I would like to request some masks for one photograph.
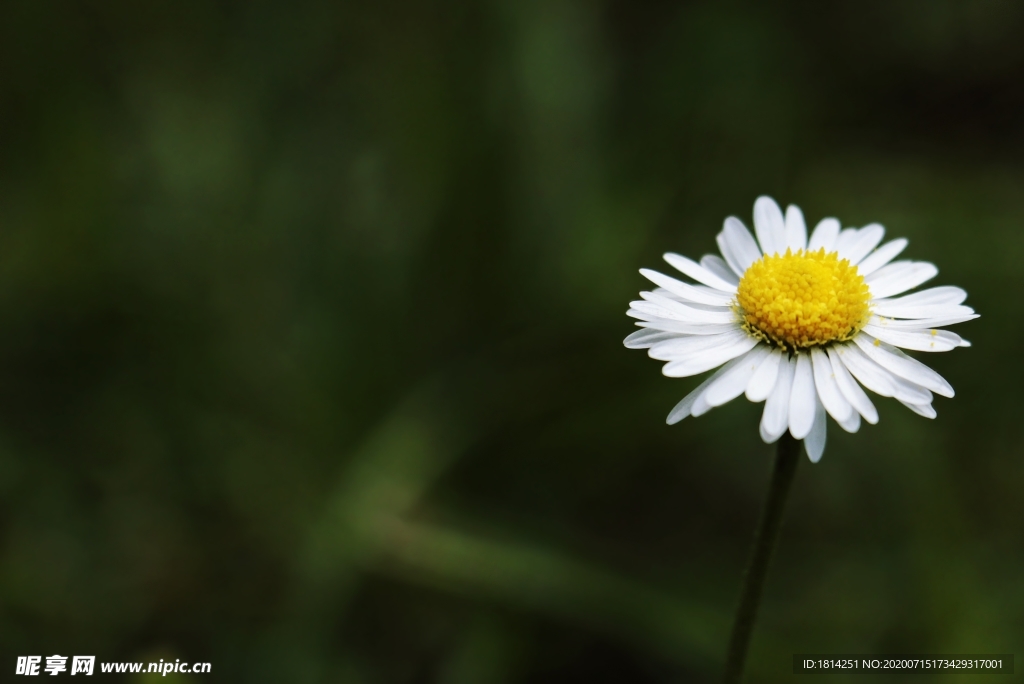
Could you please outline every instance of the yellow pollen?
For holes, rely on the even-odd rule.
[[[764,256],[747,269],[738,285],[736,310],[743,320],[744,328],[757,338],[791,351],[852,339],[870,318],[869,304],[869,289],[855,266],[835,252],[826,254],[824,248],[814,252],[798,251],[794,253],[787,249],[785,255]]]

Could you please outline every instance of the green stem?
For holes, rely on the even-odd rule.
[[[741,680],[746,658],[770,560],[779,535],[785,504],[796,470],[801,450],[801,443],[786,432],[778,441],[775,463],[767,499],[757,528],[752,556],[744,577],[739,603],[735,616],[727,653],[723,683],[728,684],[738,684]]]

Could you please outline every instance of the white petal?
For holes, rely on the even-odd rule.
[[[671,277],[649,269],[640,269],[640,273],[654,283],[668,290],[682,299],[696,303],[721,306],[730,304],[733,299],[732,295],[713,288],[700,285],[693,285],[683,282]]]
[[[904,292],[918,286],[937,275],[938,270],[933,264],[926,262],[901,261],[890,264],[865,277],[865,281],[869,286],[871,297],[875,299],[880,299]]]
[[[687,395],[671,410],[666,419],[666,423],[670,425],[677,423],[691,415],[694,404],[710,384],[727,371],[731,367],[731,363],[725,365],[709,377],[696,388]]]
[[[864,325],[863,332],[894,346],[918,351],[933,352],[945,352],[960,346],[962,340],[958,334],[949,331],[936,329],[922,330],[902,330],[870,325]]]
[[[740,329],[735,329],[728,332],[715,335],[689,336],[675,336],[671,339],[655,343],[649,350],[649,356],[654,359],[665,361],[670,361],[710,349],[732,344],[747,336],[746,332]]]
[[[707,335],[720,334],[737,328],[737,324],[714,324],[688,323],[675,320],[651,316],[634,309],[628,309],[627,315],[640,320],[639,326],[669,332],[691,335]]]
[[[863,260],[881,241],[884,236],[885,230],[880,224],[875,223],[867,226],[859,230],[855,238],[846,248],[845,254],[841,254],[851,262],[849,263],[857,264]]]
[[[685,300],[676,295],[666,288],[659,287],[649,291],[641,291],[640,295],[642,299],[656,304],[663,304],[670,307],[681,306],[688,310],[694,310],[704,312],[720,313],[724,311],[730,311],[734,310],[732,304],[726,305],[721,304],[715,305],[711,305],[698,303]]]
[[[888,370],[869,357],[855,344],[843,345],[837,349],[843,362],[862,385],[883,396],[890,396],[901,400],[919,404],[931,402],[933,397],[929,390]]]
[[[908,356],[897,349],[883,342],[876,345],[870,337],[862,334],[855,337],[854,342],[863,352],[867,356],[880,366],[899,377],[903,378],[945,397],[954,397],[954,391],[950,384],[938,373],[926,365]]]
[[[700,265],[713,274],[730,283],[734,287],[738,284],[741,274],[735,273],[731,267],[719,256],[709,254],[705,255],[701,258]]]
[[[937,415],[937,413],[933,406],[929,403],[925,404],[915,404],[900,400],[902,404],[917,414],[930,419],[934,419]]]
[[[717,241],[724,257],[734,271],[742,275],[753,262],[761,258],[761,253],[755,240],[743,223],[737,217],[729,217],[725,220],[722,232],[717,237]]]
[[[723,405],[742,394],[758,367],[771,350],[766,345],[759,345],[750,351],[735,365],[709,386],[705,398],[708,404],[713,407]]]
[[[819,462],[823,454],[826,442],[827,426],[825,416],[825,410],[820,401],[816,400],[814,410],[814,416],[812,425],[810,431],[804,441],[804,445],[809,458],[812,463]]]
[[[634,301],[629,303],[632,309],[655,317],[664,318],[690,323],[727,324],[736,322],[738,316],[731,309],[723,307],[717,309],[695,308],[674,300],[649,292],[642,292],[641,296],[647,301]]]
[[[785,225],[782,212],[775,200],[766,196],[761,196],[755,201],[754,210],[754,221],[756,234],[763,253],[767,255],[785,252]]]
[[[708,304],[698,304],[687,299],[684,299],[671,290],[667,290],[664,288],[655,288],[649,292],[651,292],[659,297],[667,297],[675,302],[681,302],[687,305],[696,308],[704,308],[709,306],[711,307],[704,310],[714,310],[722,308],[725,304],[720,304],[716,306],[711,306]],[[639,296],[643,297],[642,291]],[[701,285],[700,287],[706,287]]]
[[[965,301],[967,294],[962,288],[951,286],[940,286],[923,290],[894,299],[876,300],[873,304],[878,305],[884,304],[889,305],[930,307],[934,306],[958,305]]]
[[[883,299],[871,302],[871,309],[878,316],[893,319],[925,319],[950,318],[974,314],[974,310],[969,306],[947,304],[929,305],[903,304],[897,299]],[[930,326],[935,327],[934,322]]]
[[[774,443],[788,428],[789,411],[792,382],[795,370],[795,360],[783,357],[780,363],[777,380],[771,393],[766,400],[760,425],[760,433],[763,440],[767,443]]]
[[[906,402],[919,404],[930,403],[934,398],[931,391],[899,376],[892,374],[892,376],[896,389],[894,396],[897,400]]]
[[[669,377],[687,377],[707,371],[744,354],[759,343],[754,337],[744,336],[744,338],[722,346],[697,352],[686,358],[669,362],[663,368],[663,374]]]
[[[842,424],[849,419],[854,409],[842,394],[834,376],[831,364],[826,353],[819,348],[815,347],[810,350],[815,387],[819,398],[828,412],[838,423]]]
[[[710,311],[716,311],[730,306],[724,302],[712,305],[695,302],[682,297],[668,289],[663,287],[657,287],[650,291],[656,295],[670,299],[674,301],[683,303],[692,308]],[[709,291],[724,295],[725,294],[702,285],[691,286],[696,287],[703,288]]]
[[[882,246],[866,257],[857,265],[860,275],[866,276],[874,272],[887,264],[902,252],[908,244],[908,240],[900,238],[891,241]]]
[[[833,246],[840,232],[840,224],[838,220],[834,218],[825,218],[819,222],[812,233],[808,242],[808,251],[817,251],[823,247],[827,253],[833,251]]]
[[[662,331],[649,329],[640,329],[632,333],[625,338],[624,343],[625,347],[632,349],[642,349],[651,347],[657,343],[678,337],[675,333],[670,333]]]
[[[849,246],[855,242],[858,234],[858,229],[850,227],[841,230],[834,244],[833,248],[839,255],[839,259],[847,259],[847,253]]]
[[[805,439],[813,424],[815,404],[818,400],[814,382],[811,360],[807,353],[797,355],[789,408],[789,431],[795,439]]]
[[[695,400],[691,409],[691,415],[694,417],[698,417],[710,411],[713,407],[706,402],[707,392],[706,388]]]
[[[837,422],[846,432],[855,433],[859,430],[861,423],[861,419],[860,414],[856,411],[852,411],[846,420]]]
[[[755,402],[765,401],[770,395],[778,377],[780,364],[783,358],[783,352],[779,349],[775,349],[763,360],[747,385],[745,393],[748,400]]]
[[[872,424],[878,424],[878,412],[866,394],[849,372],[844,363],[840,360],[836,347],[830,347],[827,352],[833,369],[837,384],[840,390],[856,411]]]
[[[693,320],[689,320],[685,314],[679,315],[672,309],[647,300],[635,300],[630,303],[629,315],[636,317],[642,316],[646,319],[658,319],[658,318],[695,324],[714,323],[710,321],[704,321],[699,319]],[[717,323],[723,323],[728,321],[717,321]],[[652,293],[646,293],[649,297]]]
[[[663,257],[668,263],[681,272],[699,282],[721,291],[734,294],[736,290],[735,285],[712,273],[699,264],[681,255],[673,253],[666,253]],[[658,283],[670,289],[666,284]]]
[[[651,294],[683,304],[691,309],[710,312],[720,312],[726,310],[735,311],[734,306],[730,305],[725,306],[721,305],[713,305],[698,303],[683,299],[665,288],[657,287],[649,294]],[[697,286],[703,288],[706,286]],[[710,287],[705,289],[711,290]]]
[[[786,246],[794,252],[807,248],[807,232],[805,220],[801,210],[795,205],[788,205],[785,216],[785,228]]]
[[[731,248],[726,239],[722,231],[716,237],[716,242],[719,246],[719,250],[732,273],[743,273],[741,262],[737,256],[732,252]]]
[[[835,346],[836,355],[851,373],[863,386],[881,396],[892,397],[896,395],[896,386],[894,376],[867,357],[856,345],[850,343]]]
[[[887,318],[875,315],[870,318],[869,324],[878,327],[899,330],[926,330],[964,322],[976,319],[980,316],[974,313],[970,307],[956,307],[961,313],[931,318],[925,318],[902,320]]]

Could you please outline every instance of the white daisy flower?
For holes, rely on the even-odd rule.
[[[822,219],[808,238],[802,211],[791,204],[784,215],[773,199],[760,196],[754,206],[755,239],[739,219],[729,216],[716,240],[723,256],[707,255],[698,263],[675,253],[664,254],[665,261],[698,284],[693,284],[644,268],[640,272],[658,287],[632,303],[628,313],[642,329],[624,339],[627,348],[647,348],[652,358],[666,362],[662,372],[669,377],[688,377],[721,367],[673,408],[667,418],[669,425],[702,414],[743,394],[751,401],[765,403],[759,431],[765,443],[773,443],[788,430],[795,439],[804,440],[811,462],[820,460],[826,441],[826,412],[847,432],[857,432],[862,418],[875,425],[878,413],[862,386],[883,397],[894,397],[917,414],[934,419],[933,393],[952,398],[954,390],[937,372],[899,350],[937,352],[970,345],[960,335],[939,328],[979,317],[965,305],[966,291],[946,285],[903,295],[935,276],[938,270],[931,262],[892,261],[909,243],[898,238],[880,246],[885,229],[879,224],[841,230],[837,218]]]

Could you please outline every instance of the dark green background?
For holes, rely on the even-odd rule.
[[[0,659],[5,681],[18,655],[92,654],[102,661],[165,658],[212,662],[213,674],[193,681],[496,684],[523,682],[714,682],[773,452],[757,436],[760,407],[743,400],[669,428],[664,416],[697,381],[667,379],[644,353],[624,349],[627,304],[645,286],[639,267],[666,269],[661,252],[708,253],[726,215],[748,218],[759,193],[801,205],[811,223],[833,214],[850,226],[876,221],[912,241],[905,255],[939,264],[937,283],[963,286],[982,319],[957,328],[975,347],[926,358],[958,391],[931,422],[879,397],[880,423],[849,436],[832,424],[821,464],[801,464],[750,657],[751,681],[791,681],[792,653],[1019,653],[1024,633],[1024,461],[1021,457],[1024,204],[1024,3],[992,0],[693,2],[502,0],[471,2],[8,2],[0,6]]]

